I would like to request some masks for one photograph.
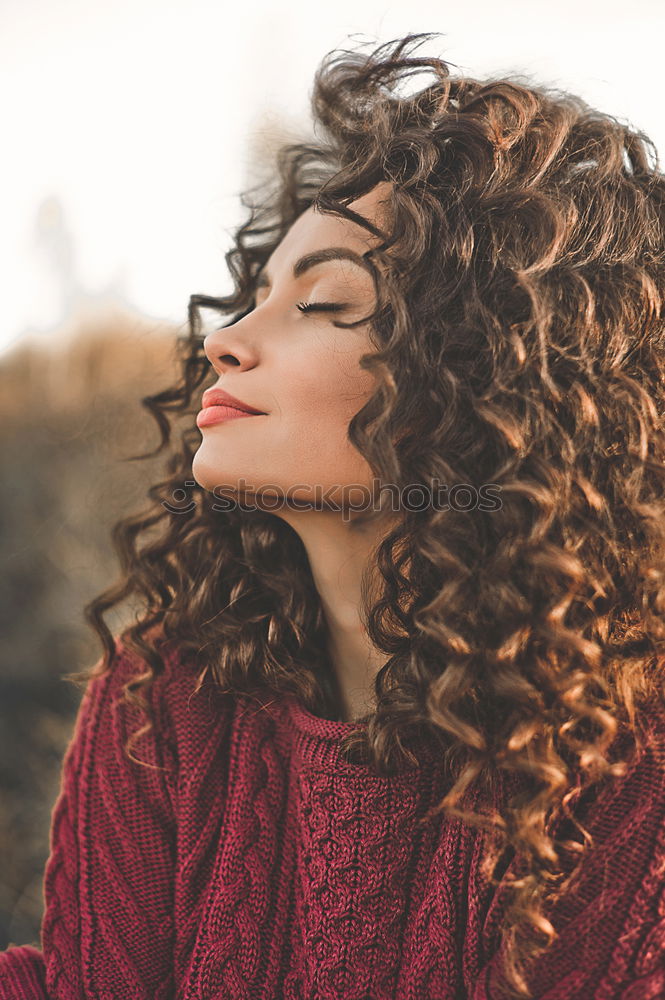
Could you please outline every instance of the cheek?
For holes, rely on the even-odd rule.
[[[347,452],[358,454],[347,439],[348,424],[359,406],[345,402],[338,397],[329,399],[322,398],[313,406],[310,397],[305,397],[300,406],[298,400],[290,400],[288,415],[285,412],[279,426],[275,428],[285,448],[294,455],[306,460],[309,466],[316,465],[326,468],[332,463],[336,465]]]
[[[344,358],[330,356],[330,363],[318,371],[315,379],[311,371],[299,371],[299,377],[291,380],[291,390],[284,399],[281,422],[282,440],[292,459],[290,464],[293,471],[299,470],[301,479],[310,483],[315,481],[324,485],[331,483],[368,482],[369,468],[364,458],[347,438],[348,426],[351,419],[363,406],[374,390],[375,382],[374,376],[360,368],[358,362],[358,354]]]
[[[280,391],[280,396],[284,399],[283,410],[285,417],[295,419],[303,415],[312,415],[319,423],[347,425],[352,417],[361,409],[374,390],[376,383],[375,376],[360,367],[360,357],[370,349],[368,344],[359,349],[356,342],[351,346],[340,342],[334,349],[328,348],[318,351],[301,353],[297,365],[291,367],[288,380],[289,391],[285,397]]]

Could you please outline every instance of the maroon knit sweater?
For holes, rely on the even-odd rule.
[[[109,673],[88,683],[63,765],[61,789],[52,814],[50,853],[45,872],[41,946],[12,944],[0,957],[0,1000],[167,1000],[493,1000],[501,996],[496,973],[503,908],[501,889],[490,888],[480,875],[482,833],[440,814],[423,826],[416,821],[446,793],[446,781],[437,759],[425,749],[418,765],[382,779],[338,757],[339,738],[354,725],[316,718],[291,695],[260,700],[222,694],[211,681],[192,695],[197,667],[163,646],[167,670],[154,681],[149,696],[156,713],[156,727],[133,746],[135,755],[165,770],[135,765],[123,755],[122,744],[146,717],[123,701],[121,687],[141,664],[121,643]],[[665,729],[661,713],[654,714],[653,740],[621,778],[602,787],[584,818],[599,848],[585,860],[579,888],[547,913],[560,936],[531,976],[533,996],[539,1000],[653,1000],[665,997]],[[495,808],[512,783],[506,779],[493,794]],[[478,793],[470,792],[469,805],[478,805]]]

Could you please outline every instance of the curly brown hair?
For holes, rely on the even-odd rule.
[[[255,277],[296,218],[310,205],[372,228],[347,206],[382,180],[391,182],[389,228],[366,258],[372,265],[380,303],[370,318],[374,350],[361,361],[380,381],[375,393],[349,424],[348,436],[382,482],[431,490],[433,481],[465,485],[476,495],[488,482],[500,488],[499,507],[407,509],[376,550],[382,591],[364,607],[369,637],[388,658],[375,679],[376,707],[342,743],[345,757],[385,775],[414,754],[423,731],[437,738],[452,779],[449,792],[428,815],[444,812],[486,831],[485,876],[511,887],[504,934],[506,987],[511,997],[529,997],[528,966],[558,936],[543,907],[566,891],[575,872],[561,863],[564,849],[580,861],[593,842],[570,808],[584,792],[625,771],[626,752],[643,745],[642,717],[665,706],[665,328],[661,312],[665,258],[665,182],[651,139],[571,94],[519,80],[453,77],[445,60],[413,53],[433,32],[385,43],[368,54],[337,49],[325,57],[316,74],[311,106],[320,139],[285,145],[277,155],[276,178],[242,197],[249,215],[226,258],[235,286],[231,296],[191,296],[187,333],[178,337],[180,382],[142,401],[160,427],[161,443],[149,458],[170,446],[165,478],[150,489],[147,509],[116,524],[112,534],[124,578],[84,608],[106,651],[94,670],[107,670],[116,647],[102,614],[126,598],[137,595],[146,609],[121,636],[147,666],[124,690],[131,702],[163,667],[158,634],[193,656],[224,690],[252,696],[260,691],[295,692],[310,711],[333,719],[340,708],[326,647],[326,626],[302,542],[291,526],[263,510],[220,509],[191,479],[192,454],[200,442],[191,396],[214,375],[202,348],[201,309],[211,307],[237,320],[253,309]],[[495,816],[465,811],[458,804],[472,782],[490,783],[499,770],[524,777],[524,787]],[[178,447],[172,446],[170,412],[184,420]],[[568,818],[568,839],[554,838],[554,818]],[[507,879],[507,862],[522,859],[521,878]],[[435,77],[419,89],[404,84],[425,71]],[[178,492],[191,498],[182,510],[169,501]]]

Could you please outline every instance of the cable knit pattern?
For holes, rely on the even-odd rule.
[[[498,976],[505,903],[503,887],[490,887],[481,876],[483,834],[441,814],[420,824],[428,808],[443,797],[450,783],[431,745],[423,745],[418,764],[383,779],[340,758],[339,741],[354,725],[315,718],[292,695],[260,699],[222,694],[209,677],[195,694],[197,663],[181,661],[172,643],[162,647],[167,667],[148,690],[156,726],[134,744],[134,754],[157,768],[146,769],[125,758],[122,744],[145,718],[122,700],[122,685],[143,666],[121,643],[109,672],[88,684],[63,762],[61,788],[53,809],[41,944],[12,945],[0,955],[0,1000],[391,1000],[502,1000]],[[605,784],[579,814],[598,845],[586,859],[573,889],[547,913],[560,935],[532,973],[533,1000],[664,1000],[665,986],[665,726],[659,710],[654,713],[651,743],[619,782]],[[520,779],[503,777],[484,803],[476,785],[466,791],[465,804],[474,809],[497,809]]]

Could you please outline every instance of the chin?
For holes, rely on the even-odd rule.
[[[211,491],[216,487],[226,487],[229,478],[224,471],[220,469],[218,462],[207,460],[200,447],[192,459],[192,475],[196,482],[204,489]]]

